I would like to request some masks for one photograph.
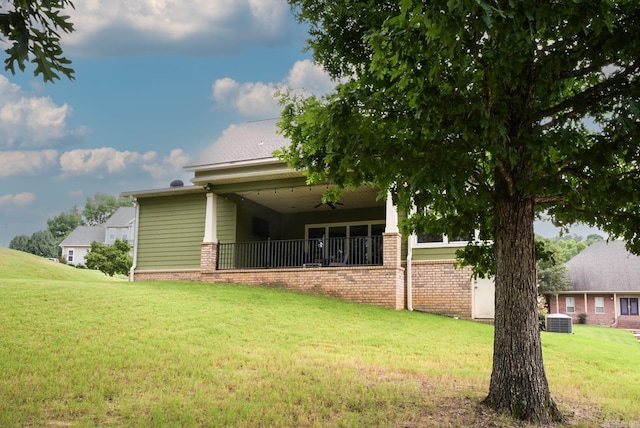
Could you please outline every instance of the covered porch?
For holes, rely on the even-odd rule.
[[[295,184],[290,180],[276,182],[254,183],[247,188],[246,183],[213,186],[208,187],[205,232],[201,253],[201,277],[203,281],[265,285],[330,295],[353,301],[400,309],[405,307],[405,288],[404,269],[401,264],[401,238],[397,228],[398,220],[397,213],[389,198],[381,199],[376,188],[369,186],[344,191],[341,199],[322,203],[322,196],[328,185],[307,186],[302,179]]]

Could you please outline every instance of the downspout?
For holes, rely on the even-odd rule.
[[[133,201],[135,209],[134,233],[134,250],[132,267],[130,268],[129,281],[134,283],[134,272],[137,266],[138,241],[139,221],[139,205],[137,202],[137,198],[133,198]]]
[[[620,313],[620,309],[618,305],[617,293],[615,293],[613,294],[614,302],[614,324],[611,326],[616,327],[617,327],[618,321],[618,314]]]
[[[406,261],[407,265],[406,269],[407,291],[407,308],[409,311],[413,311],[412,300],[412,260],[413,238],[413,233],[407,238],[407,256]]]

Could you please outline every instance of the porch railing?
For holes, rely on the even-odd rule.
[[[377,236],[309,239],[285,240],[272,240],[243,243],[219,243],[217,251],[217,269],[221,270],[240,269],[253,269],[298,267],[347,266],[383,265],[383,245],[382,236]]]

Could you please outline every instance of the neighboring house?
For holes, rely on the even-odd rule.
[[[116,239],[122,240],[126,240],[133,244],[135,216],[135,207],[119,207],[109,218],[104,224],[105,232],[105,237],[103,243],[108,244],[113,244]]]
[[[550,312],[570,315],[577,323],[581,314],[586,314],[586,323],[591,324],[602,325],[623,328],[640,328],[640,316],[638,303],[640,298],[640,258],[628,252],[623,241],[602,242],[593,244],[566,263],[572,286],[571,291],[564,291],[557,295],[548,297]]]
[[[116,239],[127,240],[133,245],[135,217],[135,207],[119,207],[103,225],[95,226],[79,226],[66,237],[60,244],[62,251],[62,255],[68,264],[77,265],[86,265],[86,256],[90,249],[92,243],[95,241],[105,244],[113,244]]]
[[[103,242],[105,235],[105,230],[103,226],[80,226],[75,229],[59,244],[62,249],[62,255],[68,264],[73,265],[86,265],[85,258],[90,249],[92,242],[96,241]]]
[[[455,269],[455,251],[467,242],[432,234],[404,237],[398,231],[398,214],[390,199],[379,199],[379,189],[369,185],[345,191],[341,200],[323,204],[320,199],[328,184],[308,186],[304,174],[293,170],[273,155],[274,150],[287,146],[290,142],[277,133],[276,119],[246,123],[230,127],[211,147],[189,163],[184,170],[193,173],[192,186],[173,185],[169,188],[126,192],[122,195],[133,198],[138,211],[131,280],[188,280],[265,285],[323,294],[396,309],[407,308],[466,318],[493,318],[493,281],[472,282],[470,268]]]

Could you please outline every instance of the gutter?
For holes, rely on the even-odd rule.
[[[138,241],[139,221],[139,204],[136,197],[132,197],[135,209],[134,235],[134,246],[133,261],[131,269],[130,267],[129,280],[130,282],[134,282],[134,273],[137,266]]]

